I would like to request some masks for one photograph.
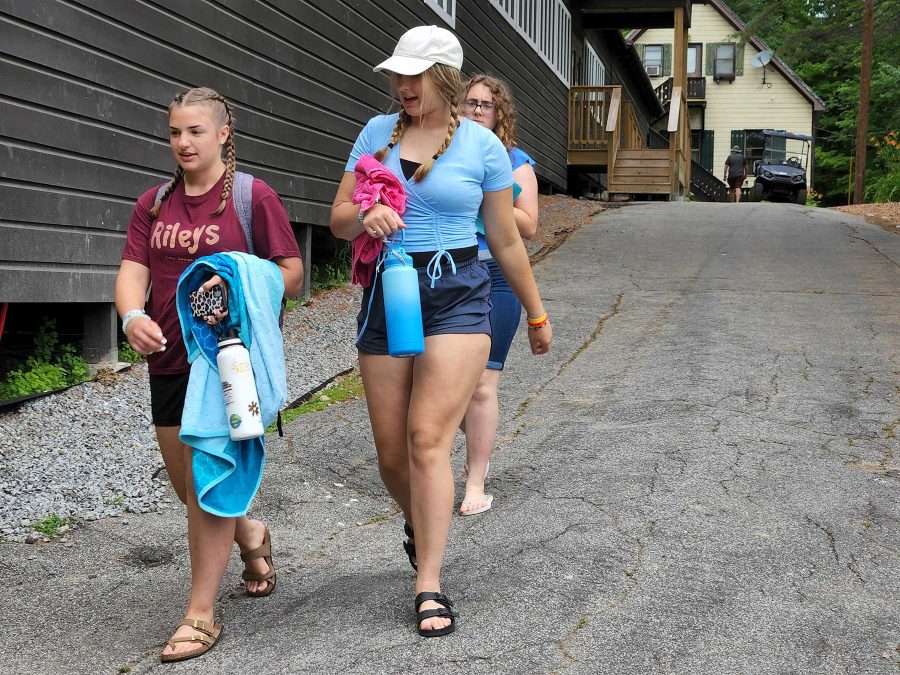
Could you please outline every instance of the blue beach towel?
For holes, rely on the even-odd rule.
[[[261,482],[265,460],[264,437],[237,442],[231,440],[216,360],[218,334],[203,321],[193,317],[188,296],[214,274],[219,274],[228,285],[228,316],[222,328],[236,330],[249,352],[258,393],[263,425],[267,426],[274,421],[287,396],[283,346],[279,317],[284,289],[283,278],[277,264],[245,253],[229,252],[203,257],[191,264],[179,278],[176,297],[178,314],[191,368],[180,432],[181,441],[192,448],[193,479],[199,505],[207,512],[222,517],[237,517],[246,514]]]

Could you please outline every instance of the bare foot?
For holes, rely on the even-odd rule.
[[[246,541],[237,541],[241,552],[244,553],[254,550],[262,545],[265,537],[266,527],[263,522],[256,520],[249,520],[253,527],[250,535]],[[245,563],[246,570],[252,573],[264,576],[271,570],[264,558],[256,558]],[[260,593],[265,592],[271,582],[269,581],[257,581],[249,580],[244,582],[245,587],[249,593]]]
[[[467,485],[466,493],[460,508],[460,515],[473,515],[487,511],[491,508],[493,500],[493,495],[485,494],[483,484],[481,488],[475,487],[471,488]]]

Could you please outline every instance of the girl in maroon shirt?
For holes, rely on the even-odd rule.
[[[176,96],[169,107],[170,145],[178,168],[157,202],[158,186],[147,191],[137,200],[129,226],[116,286],[116,306],[123,319],[123,329],[130,345],[148,359],[153,421],[166,468],[177,495],[187,507],[192,578],[191,591],[185,618],[160,654],[163,661],[185,660],[206,652],[214,644],[223,627],[214,621],[214,603],[234,542],[239,545],[245,565],[244,579],[248,595],[264,597],[275,589],[269,530],[261,521],[245,518],[221,518],[207,513],[198,506],[191,476],[191,449],[179,441],[181,415],[190,371],[175,305],[176,285],[181,272],[197,258],[219,252],[250,250],[232,200],[236,163],[234,140],[234,113],[224,97],[209,88],[194,88]],[[302,264],[287,214],[277,194],[265,183],[255,178],[252,185],[252,244],[256,256],[274,261],[283,273],[286,295],[297,295],[302,281]],[[208,289],[222,281],[216,275],[203,286]]]

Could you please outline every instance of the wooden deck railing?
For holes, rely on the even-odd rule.
[[[635,107],[620,85],[604,86],[575,86],[570,89],[569,104],[569,157],[579,153],[595,153],[593,157],[602,157],[602,161],[590,162],[607,165],[608,181],[612,182],[616,156],[620,149],[643,149],[645,144]]]
[[[607,144],[606,127],[613,92],[621,87],[603,86],[598,87],[580,86],[572,86],[569,92],[569,122],[568,145],[570,150],[603,150]]]
[[[687,81],[687,99],[690,101],[701,101],[706,99],[706,77],[690,77]],[[658,99],[663,106],[666,106],[672,98],[674,79],[670,77],[658,86],[654,90]]]

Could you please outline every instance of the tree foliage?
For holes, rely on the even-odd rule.
[[[846,203],[851,158],[854,154],[862,45],[862,0],[729,0],[729,6],[748,23],[745,36],[758,35],[824,100],[828,108],[818,119],[817,132],[815,189],[824,195],[825,204]],[[895,171],[879,152],[889,133],[900,129],[900,0],[875,0],[875,29],[866,182],[867,186],[879,183],[883,177]]]

